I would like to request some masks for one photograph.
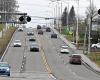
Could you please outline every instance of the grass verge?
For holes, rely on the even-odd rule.
[[[15,30],[14,26],[13,28],[9,28],[5,33],[1,39],[0,37],[0,57],[1,57],[7,46]]]
[[[87,56],[100,67],[100,52],[90,52],[92,53]]]
[[[3,29],[3,24],[0,24],[0,31],[4,30]]]

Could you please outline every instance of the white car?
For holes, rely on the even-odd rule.
[[[19,26],[18,31],[23,31],[23,29],[24,28],[20,27]]]
[[[61,53],[65,53],[69,54],[71,52],[67,49],[61,48],[60,54]]]
[[[92,44],[91,47],[94,48],[100,48],[100,42],[96,44]]]
[[[68,46],[61,46],[61,48],[65,48],[64,49],[68,48]]]
[[[22,45],[20,40],[15,40],[14,44],[13,42],[14,47],[21,47]]]

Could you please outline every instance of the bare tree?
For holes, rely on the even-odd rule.
[[[91,2],[91,5],[88,6],[86,12],[86,16],[87,22],[90,18],[91,20],[91,25],[92,23],[92,22],[97,16],[98,15],[96,6],[92,3],[94,2]]]
[[[90,54],[91,49],[90,51],[91,46],[90,48],[91,42],[91,36],[92,24],[93,21],[98,14],[97,15],[97,10],[95,4],[94,6],[93,1],[90,0],[90,6],[88,7],[86,12],[87,18],[88,19],[87,22],[89,24],[87,30],[88,28],[88,54]],[[84,40],[84,42],[85,42],[85,41]]]
[[[15,10],[16,6],[16,0],[0,0],[0,11],[7,11],[8,12],[9,11],[10,12]]]
[[[17,1],[15,0],[0,0],[0,11],[3,12],[15,12],[16,10],[17,5],[16,4]],[[4,20],[6,16],[6,20],[9,20],[10,19],[12,15],[6,15],[5,17],[5,14],[2,14],[1,17],[2,20]]]

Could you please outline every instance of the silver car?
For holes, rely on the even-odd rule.
[[[0,75],[5,75],[10,76],[10,67],[8,63],[6,62],[0,62]]]

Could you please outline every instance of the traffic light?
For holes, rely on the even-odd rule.
[[[28,23],[29,21],[30,23],[31,19],[28,15],[26,19]]]
[[[20,18],[19,16],[19,19],[22,23],[25,19],[24,18],[24,16],[21,16]]]
[[[19,21],[22,22],[30,22],[31,21],[31,17],[27,16],[21,16],[20,18],[19,16]]]
[[[100,10],[99,8],[98,13],[100,16]]]

